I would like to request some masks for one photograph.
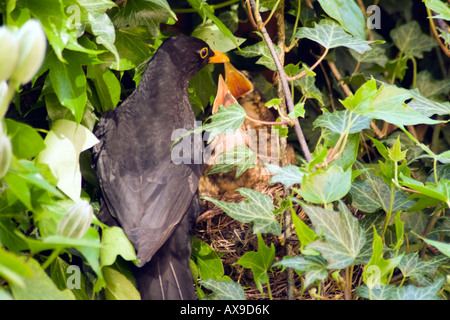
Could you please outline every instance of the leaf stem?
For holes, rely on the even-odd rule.
[[[294,112],[294,106],[288,82],[286,78],[285,72],[277,54],[273,43],[266,29],[262,24],[261,17],[258,11],[254,10],[254,14],[256,17],[256,22],[259,29],[268,47],[276,66],[278,73],[283,89],[287,106],[289,112]],[[302,130],[299,122],[297,118],[294,119],[294,128],[306,161],[309,162],[313,159],[310,151],[305,137]],[[249,0],[253,8],[258,8],[254,0]]]
[[[328,53],[329,49],[327,48],[325,48],[324,52],[319,59],[315,62],[313,66],[309,67],[311,71],[315,69],[322,61],[326,56]],[[293,76],[286,76],[287,81],[294,81],[299,79],[307,75],[307,74],[304,70],[303,72],[297,75]]]
[[[56,248],[58,249],[54,249],[51,254],[47,259],[42,265],[41,268],[44,270],[46,270],[49,265],[59,256],[61,249],[62,248]]]

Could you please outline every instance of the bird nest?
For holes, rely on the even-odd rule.
[[[247,269],[236,263],[245,253],[258,250],[258,239],[252,228],[251,224],[239,222],[229,216],[219,208],[210,202],[202,200],[204,212],[198,220],[194,230],[194,235],[202,241],[209,244],[221,258],[224,268],[225,274],[244,288],[247,299],[252,300],[268,299],[267,284],[263,284],[263,293],[257,288],[251,270]],[[291,251],[293,256],[299,253],[299,245],[293,225],[291,226],[292,236],[287,242],[284,232],[281,236],[266,234],[262,235],[266,245],[274,244],[276,254],[274,262],[282,260]],[[269,272],[270,287],[273,299],[278,300],[288,300],[288,271],[273,267]],[[330,277],[321,283],[320,299],[334,300],[343,298],[343,293],[338,282]],[[294,299],[312,299],[317,298],[314,293],[314,289],[301,293],[303,280],[301,275],[292,271],[291,285]],[[275,204],[286,195],[281,184],[272,184],[262,183],[253,187],[253,189],[270,196]],[[237,203],[245,199],[237,192],[227,192],[214,198],[223,201]],[[306,217],[299,207],[299,217],[307,221]],[[286,245],[289,241],[290,248]]]

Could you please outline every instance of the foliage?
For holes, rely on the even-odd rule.
[[[266,95],[267,107],[287,121],[278,126],[281,141],[294,146],[298,163],[284,166],[266,164],[272,176],[270,184],[283,184],[285,195],[281,200],[245,187],[236,191],[246,199],[236,204],[209,197],[205,198],[239,222],[250,225],[256,237],[255,250],[244,253],[235,264],[251,270],[257,289],[272,299],[271,280],[277,271],[292,277],[291,269],[301,281],[290,283],[297,295],[319,299],[334,296],[350,299],[448,299],[450,175],[450,135],[447,124],[450,112],[449,47],[449,5],[442,0],[386,1],[232,1],[101,0],[1,0],[0,101],[0,299],[139,299],[130,266],[137,259],[134,250],[121,228],[104,226],[95,216],[99,207],[99,188],[91,164],[89,149],[98,142],[92,132],[101,114],[117,106],[136,88],[147,63],[162,41],[177,31],[204,39],[213,49],[227,52],[234,64],[253,73],[255,86]],[[227,275],[220,254],[206,243],[194,238],[191,266],[200,299],[244,299],[246,289]],[[208,144],[218,135],[237,130],[246,118],[245,110],[237,103],[207,118],[216,91],[215,80],[218,71],[209,66],[193,78],[188,91],[198,119],[206,122],[199,130],[209,132]],[[216,165],[209,174],[230,171],[237,166],[236,178],[254,166],[255,155],[246,147],[228,151],[235,162]],[[48,42],[44,56],[42,40],[23,36],[28,22],[40,24]],[[326,283],[333,283],[334,292],[325,292]],[[67,230],[68,218],[78,229]],[[291,224],[295,233],[288,242],[281,241],[291,234]],[[260,76],[261,72],[272,77],[270,82]],[[26,60],[34,52],[38,61]]]

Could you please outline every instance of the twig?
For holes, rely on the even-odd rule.
[[[329,49],[327,48],[325,48],[324,52],[321,56],[314,64],[310,69],[311,71],[315,69],[322,61],[326,56],[328,53]],[[307,75],[308,74],[304,71],[298,75],[294,76],[286,76],[287,81],[294,81],[299,79]]]
[[[430,25],[431,31],[432,29],[433,34],[442,50],[447,56],[448,57],[450,57],[450,52],[442,42],[437,32],[436,27],[433,20],[432,14],[430,9],[426,6],[426,8]]]
[[[265,42],[267,45],[274,61],[276,66],[281,83],[283,87],[285,98],[289,112],[294,112],[294,106],[291,94],[285,72],[277,54],[272,41],[265,27],[263,28],[260,14],[255,10],[254,14],[256,18],[256,22]],[[306,140],[297,117],[294,120],[294,127],[299,143],[304,155],[307,162],[309,162],[312,160],[312,156],[307,144]],[[255,0],[249,0],[253,8],[257,7],[256,6]]]

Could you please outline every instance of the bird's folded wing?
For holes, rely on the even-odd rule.
[[[191,167],[183,164],[177,165],[172,162],[170,158],[160,161],[157,166],[146,168],[142,166],[131,168],[125,165],[127,159],[118,159],[109,155],[107,149],[100,144],[94,148],[94,155],[96,162],[98,179],[102,188],[103,198],[107,210],[111,216],[115,218],[137,250],[141,265],[147,262],[164,243],[173,232],[187,210],[197,189],[199,174],[193,171]],[[134,155],[125,155],[132,158]]]

